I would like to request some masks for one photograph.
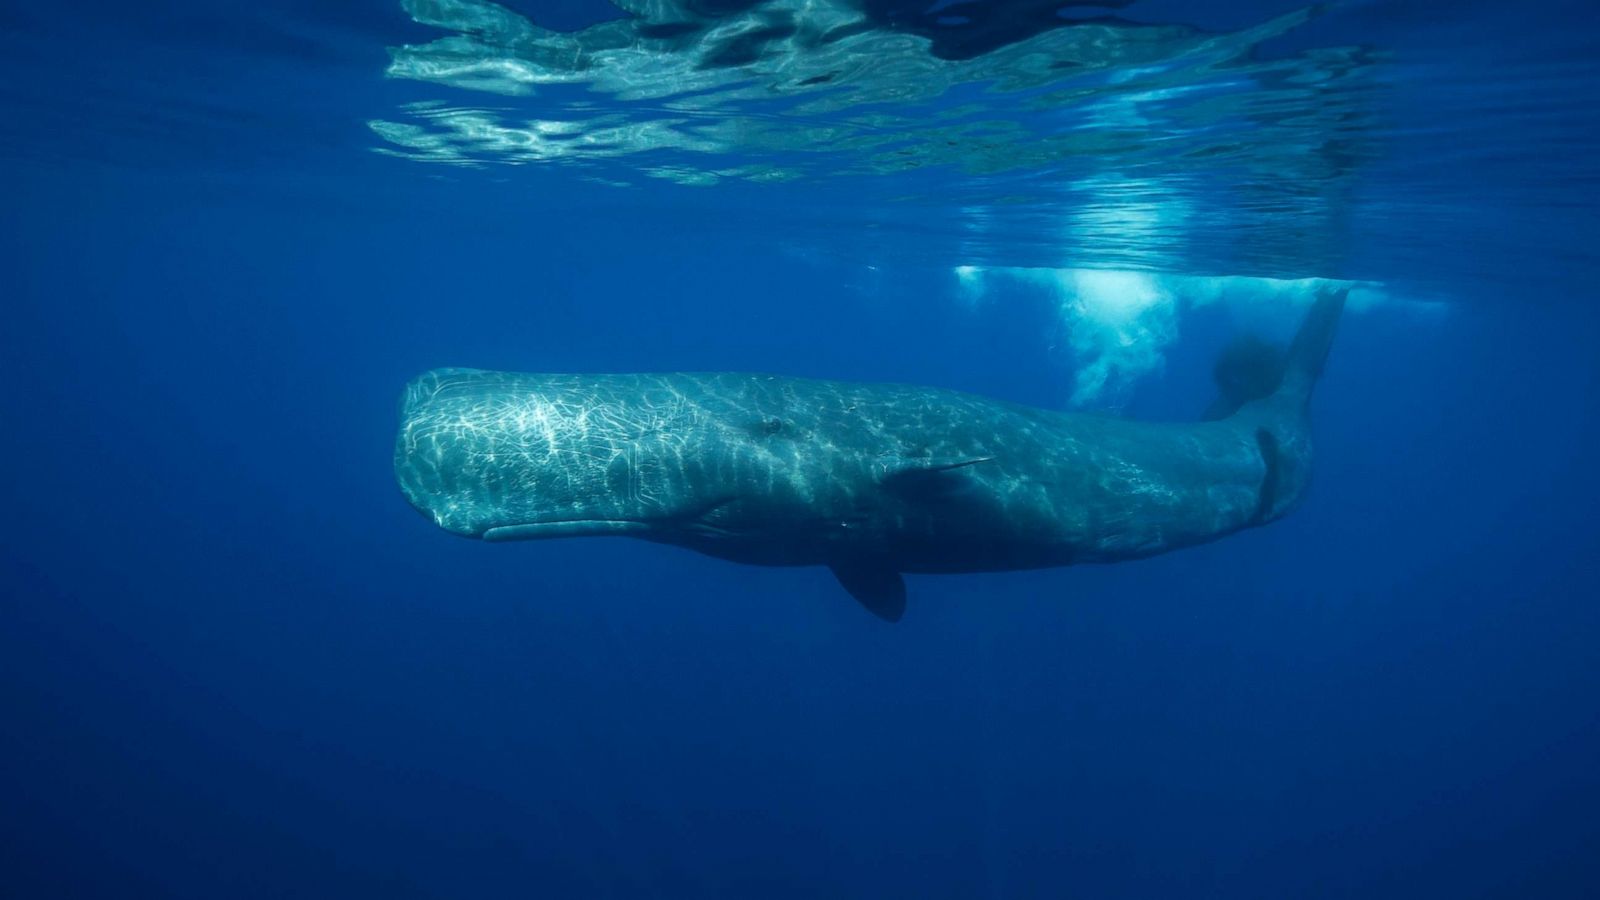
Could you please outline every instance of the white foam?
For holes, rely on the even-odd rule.
[[[1178,339],[1181,315],[1185,309],[1222,303],[1244,320],[1262,322],[1278,319],[1309,304],[1324,289],[1349,286],[1349,308],[1356,312],[1395,302],[1381,283],[1347,281],[1315,277],[1287,279],[1230,275],[1218,276],[1107,269],[961,266],[955,269],[959,294],[965,302],[977,304],[989,290],[993,279],[1003,279],[1049,291],[1076,362],[1070,402],[1073,406],[1120,405],[1141,378],[1163,370],[1167,348]],[[1436,310],[1438,306],[1407,301],[1407,306]]]

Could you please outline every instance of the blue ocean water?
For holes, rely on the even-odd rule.
[[[869,0],[269,0],[255,4],[0,3],[0,472],[0,894],[10,897],[1583,897],[1600,892],[1600,527],[1596,523],[1600,31],[1586,2],[972,2]],[[1271,526],[1141,562],[994,575],[913,576],[906,619],[892,627],[863,612],[823,569],[746,568],[643,542],[592,539],[493,546],[451,537],[407,507],[390,470],[398,393],[408,378],[435,365],[557,372],[728,370],[951,387],[1027,404],[1147,418],[1195,418],[1211,399],[1210,364],[1235,333],[1286,335],[1311,295],[1334,282],[1352,285],[1350,308],[1314,403],[1318,469],[1305,505]]]

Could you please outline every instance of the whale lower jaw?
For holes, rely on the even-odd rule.
[[[489,528],[480,535],[481,539],[490,542],[500,542],[588,536],[637,535],[647,532],[651,527],[647,521],[623,519],[578,519],[574,520],[528,523]]]

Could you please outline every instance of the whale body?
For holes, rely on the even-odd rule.
[[[904,614],[904,573],[967,573],[1129,560],[1204,542],[1281,517],[1301,501],[1313,459],[1307,408],[1345,301],[1340,291],[1318,298],[1276,372],[1249,396],[1224,396],[1200,422],[1163,423],[1043,410],[948,390],[892,384],[861,384],[743,373],[527,374],[453,368],[432,370],[413,380],[404,391],[394,464],[399,484],[408,501],[446,531],[490,542],[613,534],[669,543],[732,561],[773,566],[829,565],[847,590],[876,615],[893,622]]]

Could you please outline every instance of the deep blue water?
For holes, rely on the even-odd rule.
[[[1600,893],[1600,525],[1596,525],[1600,31],[1585,3],[1353,3],[1302,15],[1291,2],[1114,4],[638,3],[632,25],[601,0],[164,3],[0,4],[0,498],[0,894],[10,897],[1581,897]],[[866,614],[820,569],[750,569],[643,542],[592,540],[490,546],[449,536],[407,507],[390,472],[398,392],[411,375],[440,364],[534,371],[742,370],[959,388],[1035,405],[1190,419],[1211,399],[1210,360],[1237,330],[1285,331],[1316,278],[1360,285],[1316,399],[1317,473],[1305,506],[1272,526],[1142,562],[1000,575],[913,577],[906,620],[891,627]],[[824,15],[859,23],[822,41]]]

